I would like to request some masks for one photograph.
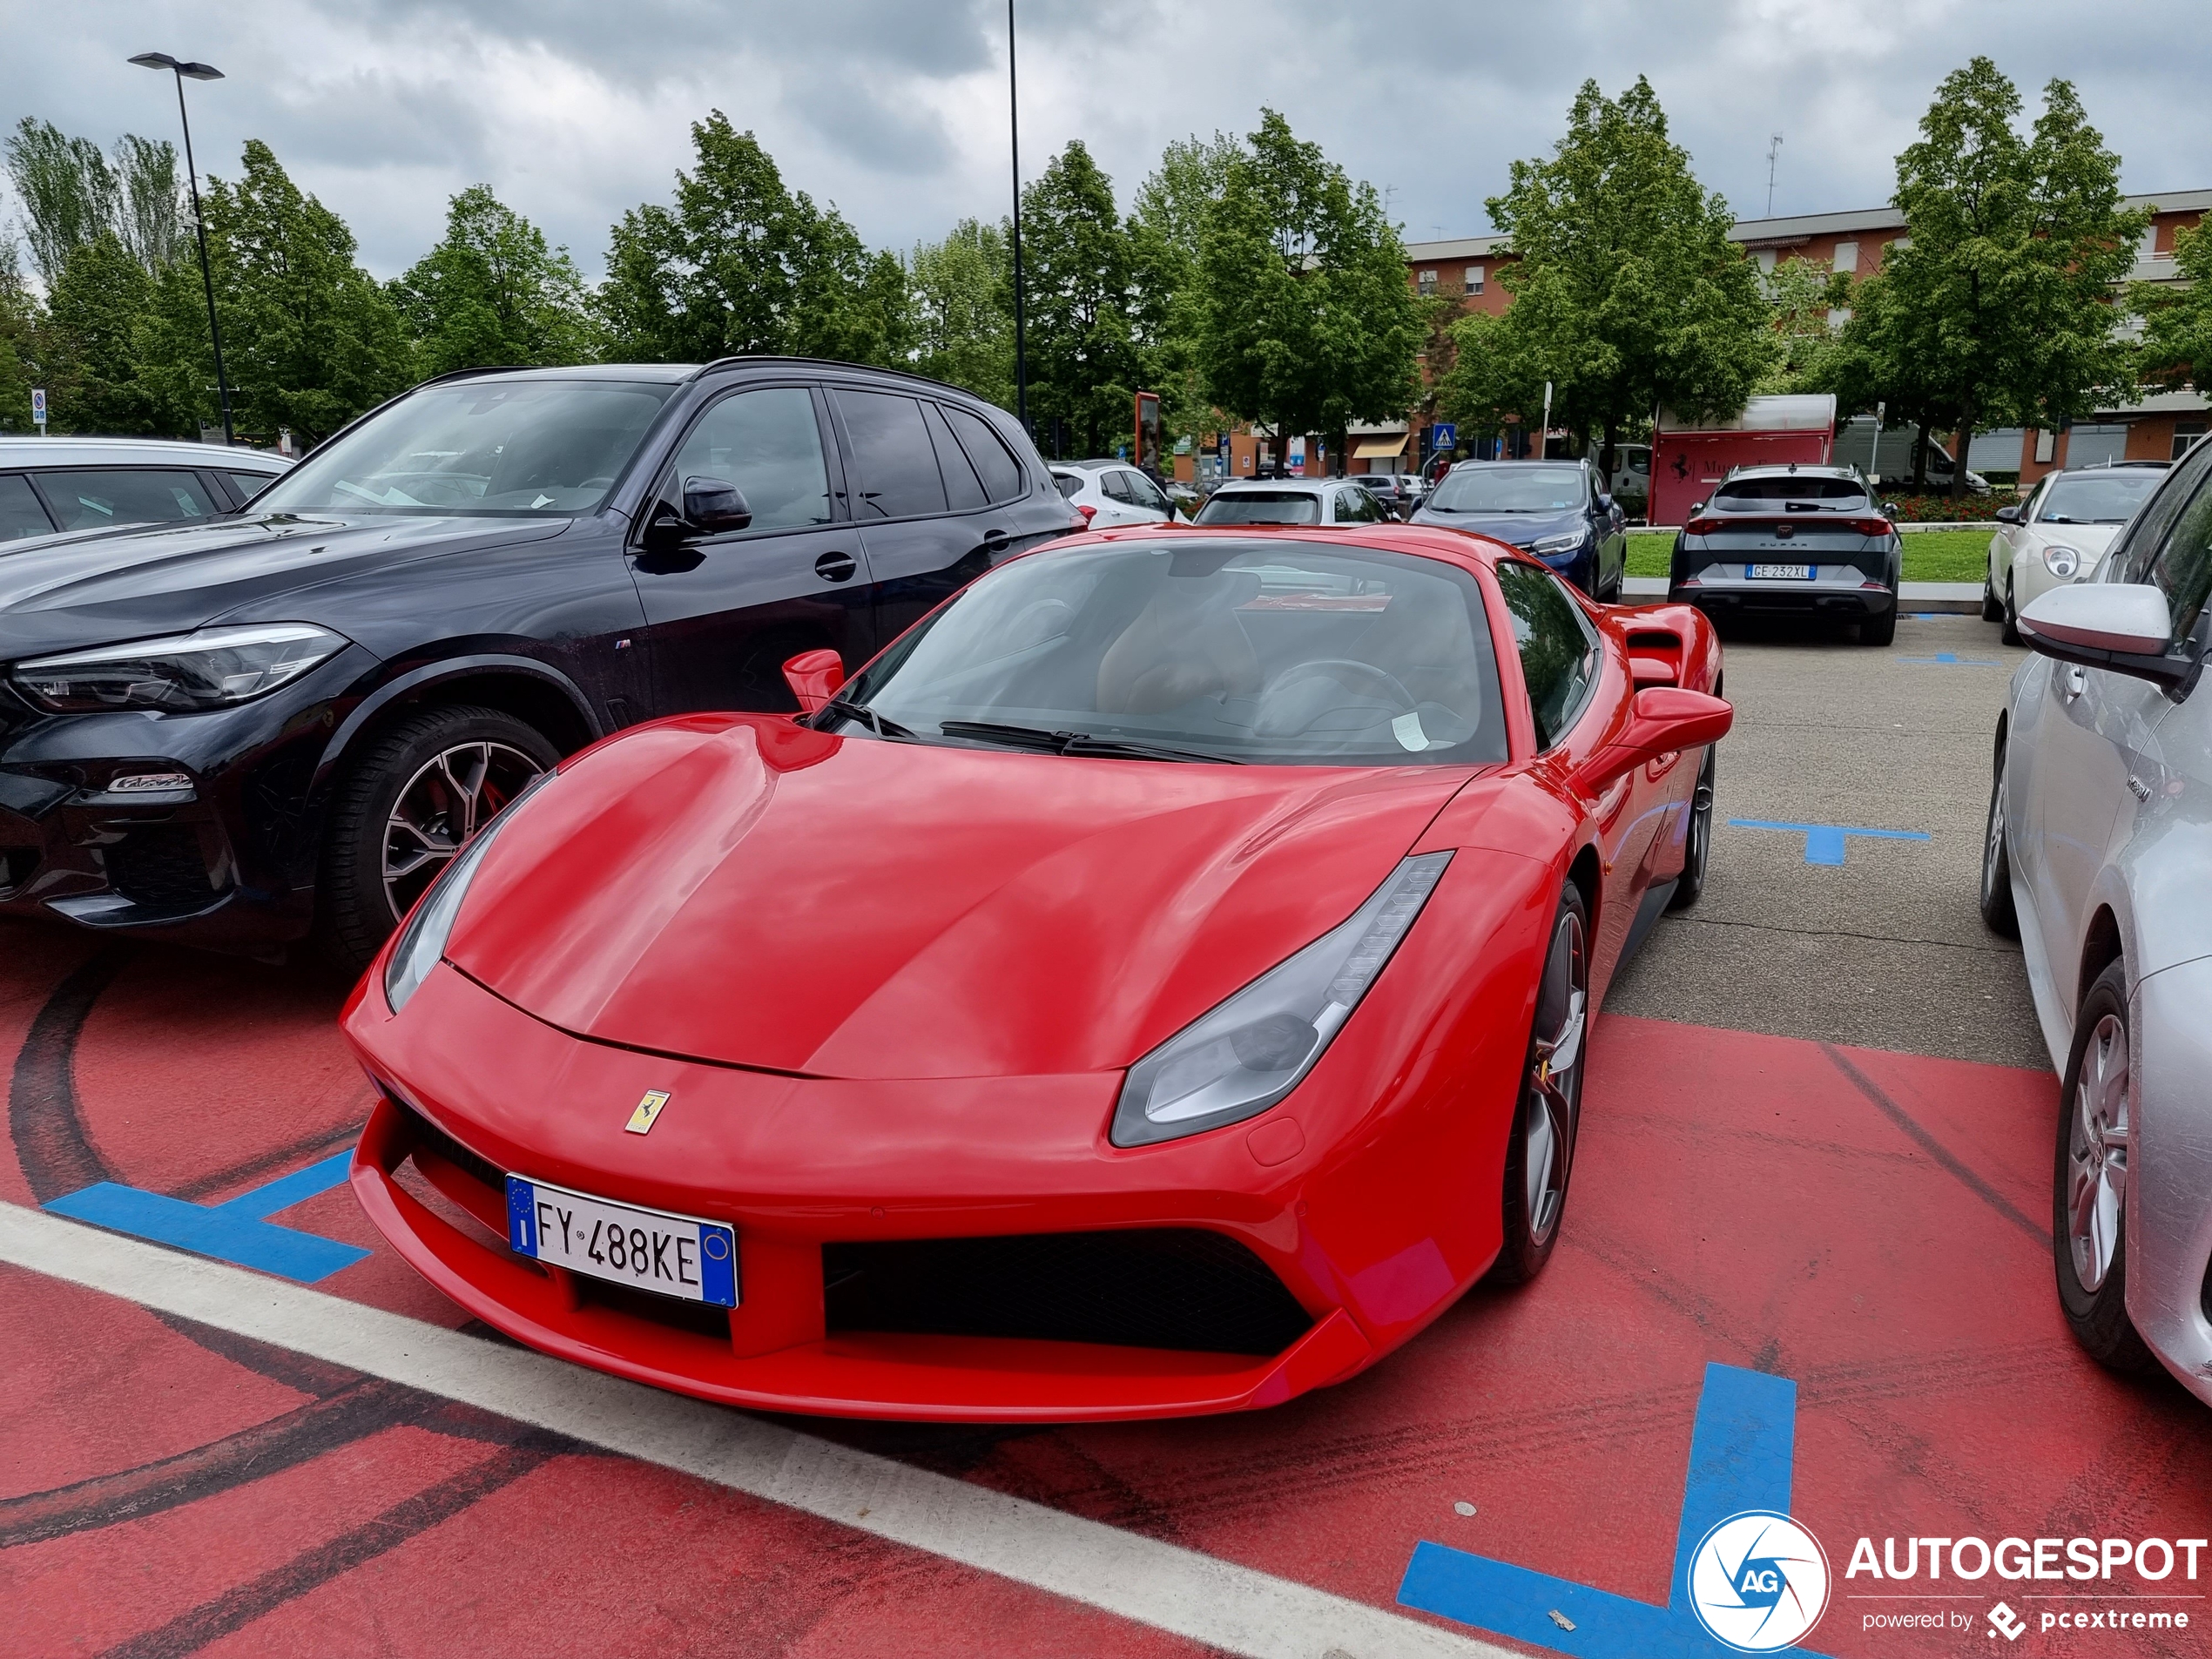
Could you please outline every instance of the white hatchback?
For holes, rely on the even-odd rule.
[[[1142,471],[1117,460],[1050,462],[1050,470],[1061,494],[1094,527],[1163,523],[1177,516],[1176,509],[1163,490]]]
[[[1989,547],[1982,615],[1984,620],[2002,623],[2005,644],[2021,644],[2017,624],[2021,611],[2052,588],[2087,578],[2123,528],[2163,477],[2168,462],[2129,462],[2047,475],[2020,505],[1998,509],[1999,529]]]

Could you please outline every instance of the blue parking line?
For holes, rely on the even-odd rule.
[[[219,1205],[203,1205],[113,1183],[99,1183],[46,1203],[45,1211],[303,1283],[315,1284],[372,1253],[367,1250],[268,1222],[267,1217],[345,1183],[353,1154],[348,1150],[253,1190]]]
[[[1987,668],[1997,668],[2006,666],[2000,662],[1963,658],[1952,652],[1939,652],[1929,657],[1900,657],[1895,660],[1907,664],[1958,665]]]
[[[1737,819],[1729,819],[1730,826],[1804,833],[1805,839],[1804,862],[1823,866],[1844,865],[1846,840],[1850,837],[1926,842],[1932,839],[1927,833],[1838,826]]]
[[[1398,1592],[1400,1603],[1576,1659],[1709,1659],[1729,1651],[1704,1630],[1689,1605],[1688,1582],[1691,1555],[1718,1521],[1749,1509],[1788,1513],[1792,1473],[1796,1385],[1788,1379],[1709,1363],[1693,1432],[1669,1601],[1661,1607],[1425,1541],[1418,1544]]]

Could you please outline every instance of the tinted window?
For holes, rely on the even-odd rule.
[[[1053,475],[1055,483],[1061,496],[1065,498],[1072,498],[1082,491],[1083,482],[1079,475],[1060,473]]]
[[[943,512],[948,509],[945,490],[919,403],[912,397],[841,388],[835,394],[854,452],[860,506],[857,516],[866,520]]]
[[[1172,511],[1171,503],[1163,491],[1149,477],[1140,473],[1125,474],[1132,493],[1132,498],[1137,504],[1163,512]]]
[[[38,483],[59,518],[63,530],[98,529],[124,524],[171,522],[202,516],[211,512],[208,493],[192,472],[146,469],[118,469],[105,471],[41,472]]]
[[[2109,582],[2136,582],[2145,579],[2151,563],[2186,507],[2199,495],[2212,468],[2212,445],[2197,450],[2163,475],[2163,485],[2132,520],[2105,563],[2103,579]]]
[[[1549,748],[1565,734],[1578,716],[1596,678],[1600,664],[1595,638],[1563,587],[1548,573],[1516,562],[1501,562],[1497,568],[1498,578],[1518,649],[1540,748]]]
[[[937,404],[923,402],[921,406],[933,442],[952,511],[973,511],[986,505],[986,493],[974,469],[954,440]]]
[[[846,695],[927,740],[1068,752],[1067,734],[1165,747],[1190,755],[1270,763],[1387,765],[1494,763],[1507,753],[1497,675],[1479,584],[1467,572],[1439,561],[1366,549],[1282,542],[1167,537],[1028,556],[984,575],[906,636],[848,686]]]
[[[237,492],[242,501],[249,501],[262,489],[267,487],[277,475],[233,471],[226,471],[224,475]]]
[[[1581,472],[1578,467],[1483,463],[1456,468],[1440,482],[1427,505],[1434,510],[1447,513],[1558,513],[1581,506],[1585,499]]]
[[[622,382],[470,380],[416,391],[316,452],[275,482],[254,504],[258,510],[300,514],[572,515],[596,511],[676,388],[672,386]]]
[[[2193,629],[2212,589],[2212,488],[2199,488],[2181,511],[2149,570],[2149,580],[2165,593],[2172,621],[2173,637],[2177,641],[2187,637]]]
[[[1385,516],[1384,509],[1370,490],[1355,487],[1338,491],[1334,516],[1339,522],[1359,523],[1380,522]]]
[[[53,533],[54,527],[25,478],[20,474],[0,474],[0,542]]]
[[[1136,505],[1140,500],[1131,489],[1130,475],[1118,470],[1109,470],[1101,475],[1101,489],[1109,498],[1126,504]]]
[[[1013,499],[1025,492],[1021,468],[999,436],[982,418],[956,405],[946,408],[947,416],[981,480],[990,500],[995,502]]]
[[[1771,476],[1739,480],[1723,484],[1713,496],[1710,505],[1715,511],[1770,511],[1778,505],[1795,509],[1800,502],[1809,510],[1845,510],[1865,504],[1866,493],[1856,481],[1835,478]]]
[[[1311,493],[1270,490],[1219,491],[1203,506],[1195,522],[1204,525],[1269,524],[1282,525],[1311,525],[1319,523],[1318,500]]]
[[[676,491],[680,496],[686,478],[717,478],[735,484],[752,509],[753,531],[827,523],[831,516],[827,479],[813,398],[804,388],[774,388],[737,393],[714,403],[688,433],[675,462]]]

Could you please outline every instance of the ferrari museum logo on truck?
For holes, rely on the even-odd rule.
[[[1825,1610],[1830,1594],[1830,1571],[1824,1550],[1811,1533],[1789,1516],[1768,1511],[1748,1511],[1724,1519],[1707,1534],[1692,1556],[1689,1575],[1689,1601],[1698,1621],[1716,1641],[1742,1652],[1767,1653],[1791,1647],[1812,1629]]]

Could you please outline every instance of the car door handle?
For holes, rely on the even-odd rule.
[[[819,556],[813,567],[819,577],[830,582],[841,583],[848,580],[857,572],[857,563],[850,555],[841,551],[830,551]]]
[[[2086,671],[2079,665],[2067,664],[2063,669],[2061,678],[2061,694],[2065,701],[2071,703],[2082,695],[2086,688]]]
[[[981,539],[986,545],[996,545],[1005,543],[1009,538],[1008,531],[1001,527],[995,526],[984,530]]]

